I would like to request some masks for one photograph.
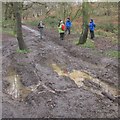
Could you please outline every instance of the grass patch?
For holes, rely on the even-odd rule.
[[[111,57],[116,58],[120,58],[120,51],[118,51],[112,50],[114,51],[109,51],[105,53],[105,55]]]
[[[118,38],[112,37],[112,39],[111,40],[113,44],[118,44]]]
[[[16,21],[12,20],[8,19],[10,20],[2,20],[2,32],[13,36],[16,37],[16,31],[15,26],[15,22]]]
[[[0,33],[2,33],[2,28],[0,26]]]
[[[80,45],[85,48],[90,48],[95,49],[94,41],[92,41],[92,40],[88,38],[85,44]]]
[[[95,45],[93,40],[92,42],[92,40],[88,38],[86,42],[87,43],[81,44],[79,45],[82,46],[84,48],[90,48],[95,49]],[[77,40],[73,42],[75,43],[73,44],[78,45],[79,41]]]
[[[14,32],[12,28],[4,28],[3,27],[2,32],[10,35],[16,37],[16,33]]]
[[[58,18],[57,20],[56,16],[48,16],[48,17],[42,20],[46,27],[49,28],[57,28],[58,22]],[[33,26],[36,26],[37,27],[40,21],[40,19],[36,19],[33,21],[34,20],[30,21],[24,21],[23,23]]]
[[[40,21],[41,20],[36,20],[32,21],[26,21],[23,23],[33,26],[38,26],[38,25]]]
[[[17,49],[17,53],[25,54],[30,52],[30,50],[23,50]]]
[[[116,34],[111,32],[107,32],[101,29],[97,29],[95,32],[96,35],[107,37],[116,37],[117,35]]]
[[[85,48],[90,48],[95,49],[94,41],[93,41],[89,39],[87,39],[86,43],[82,45],[81,46]]]
[[[104,31],[114,33],[117,35],[118,33],[118,25],[117,25],[110,23],[103,23],[105,24],[101,24],[97,25],[97,29],[102,29]]]
[[[47,23],[47,25],[53,28],[57,28],[58,22],[59,20],[55,17],[57,16],[50,16],[45,19],[44,20],[45,23]]]
[[[97,35],[107,37],[107,36],[106,32],[100,29],[98,30],[96,30],[95,33]]]
[[[2,26],[2,21],[0,19],[0,26]]]

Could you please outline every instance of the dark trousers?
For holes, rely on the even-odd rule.
[[[66,34],[68,32],[69,35],[70,33],[70,27],[66,27],[66,32],[65,30]]]
[[[94,31],[92,31],[90,30],[91,39],[92,39],[96,36],[94,36]]]
[[[42,40],[43,36],[43,28],[42,26],[39,30],[40,34],[40,37]]]
[[[60,33],[60,40],[63,40],[64,38],[64,33]]]

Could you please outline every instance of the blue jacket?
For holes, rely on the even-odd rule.
[[[94,31],[95,26],[96,26],[94,22],[92,21],[89,23],[89,27],[90,31]]]
[[[73,25],[72,24],[70,20],[67,20],[65,25],[66,25],[67,28],[69,28]]]

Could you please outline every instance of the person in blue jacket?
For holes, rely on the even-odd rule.
[[[90,19],[89,27],[90,31],[91,39],[93,39],[95,37],[94,32],[94,30],[96,26],[93,20],[94,19]]]
[[[66,27],[66,31],[65,32],[69,31],[68,32],[69,35],[70,33],[70,28],[71,30],[72,22],[71,23],[70,18],[67,18],[65,25]]]

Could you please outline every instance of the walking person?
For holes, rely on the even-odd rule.
[[[60,22],[62,21],[61,18],[58,22],[58,27],[60,27]]]
[[[40,39],[44,38],[43,37],[44,29],[44,24],[41,20],[38,25],[38,27],[40,34]]]
[[[67,18],[65,25],[66,27],[66,32],[65,30],[66,34],[68,31],[68,34],[70,34],[70,30],[72,26],[72,21],[71,23],[70,18]]]
[[[93,20],[94,19],[90,19],[89,27],[90,31],[90,38],[93,39],[94,39],[95,35],[94,34],[94,30],[96,26]]]
[[[58,25],[58,29],[60,36],[60,40],[64,40],[65,27],[65,25],[62,20],[60,20],[60,24]]]

